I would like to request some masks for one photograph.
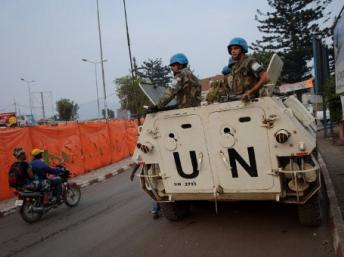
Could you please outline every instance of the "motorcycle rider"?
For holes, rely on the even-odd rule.
[[[42,159],[43,159],[43,150],[36,148],[32,150],[31,155],[33,156],[33,160],[30,162],[35,178],[36,176],[38,180],[44,180],[48,179],[51,185],[54,189],[53,195],[54,193],[56,197],[56,202],[59,203],[61,202],[62,186],[62,179],[58,176],[60,173],[60,171],[47,165]]]

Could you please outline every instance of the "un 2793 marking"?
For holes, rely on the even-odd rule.
[[[246,172],[252,177],[258,177],[257,167],[256,163],[255,152],[253,147],[249,147],[247,148],[249,159],[249,163],[247,163],[241,155],[233,148],[229,148],[228,151],[229,160],[231,168],[231,173],[233,178],[237,178],[238,176],[237,161],[241,165]],[[173,152],[174,159],[176,167],[178,173],[182,178],[191,179],[198,177],[199,171],[196,154],[195,150],[189,152],[191,163],[193,168],[192,173],[185,173],[182,167],[179,154],[178,152]]]

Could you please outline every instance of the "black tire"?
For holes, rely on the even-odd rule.
[[[43,211],[35,210],[34,209],[34,208],[38,208],[41,206],[36,206],[40,204],[36,204],[39,202],[32,201],[28,201],[24,200],[23,204],[20,209],[20,214],[23,220],[28,223],[31,224],[36,222],[40,220],[43,214]]]
[[[299,220],[302,225],[311,226],[319,226],[322,222],[322,208],[321,191],[313,195],[311,199],[308,200],[305,204],[301,205],[298,206],[298,214]]]
[[[64,197],[64,203],[69,207],[75,207],[79,202],[81,198],[81,193],[80,186],[73,184],[74,185],[70,185],[68,189],[66,191]]]
[[[171,221],[179,221],[186,217],[189,214],[190,210],[190,203],[188,202],[181,201],[179,202],[174,202],[160,203],[162,213],[164,217]]]

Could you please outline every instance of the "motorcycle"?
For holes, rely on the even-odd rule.
[[[43,192],[37,191],[33,191],[26,189],[22,190],[18,190],[14,193],[18,196],[15,204],[23,220],[28,223],[35,223],[41,219],[42,215],[54,208],[56,208],[63,203],[70,207],[75,207],[79,202],[81,198],[81,193],[80,186],[73,182],[67,181],[70,177],[70,172],[66,168],[61,165],[56,166],[60,171],[59,177],[61,177],[62,181],[62,202],[57,200],[52,194],[53,189],[49,191],[49,204],[43,204]]]

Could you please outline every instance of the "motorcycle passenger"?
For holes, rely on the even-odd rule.
[[[60,173],[60,171],[47,165],[42,159],[43,159],[43,150],[36,148],[37,149],[33,149],[31,153],[34,159],[30,162],[35,178],[36,176],[38,180],[44,180],[48,179],[50,183],[50,184],[54,189],[53,195],[57,196],[56,197],[56,201],[61,203],[62,185],[62,179],[58,176]]]
[[[19,147],[13,150],[13,155],[16,159],[16,161],[11,165],[9,173],[9,182],[10,186],[17,189],[18,190],[27,188],[28,186],[32,184],[33,175],[32,170],[29,164],[26,160],[27,159],[26,154],[23,148]]]

